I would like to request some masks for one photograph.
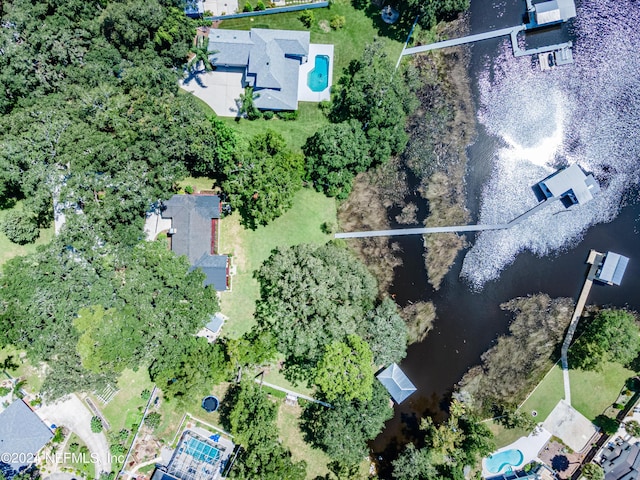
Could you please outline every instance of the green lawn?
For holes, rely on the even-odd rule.
[[[40,392],[44,379],[43,369],[34,367],[28,359],[24,358],[20,358],[21,351],[10,345],[0,350],[0,362],[3,362],[7,357],[12,356],[15,363],[20,366],[16,369],[9,369],[8,372],[12,377],[16,378],[20,377],[26,380],[25,390],[31,393],[36,393]]]
[[[204,395],[193,393],[188,397],[179,402],[175,400],[168,401],[163,398],[160,403],[159,412],[161,415],[161,423],[155,431],[156,437],[162,441],[165,445],[170,445],[176,435],[177,430],[185,414],[188,413],[197,419],[207,423],[221,428],[219,411],[208,413],[200,406]],[[223,383],[219,385],[212,386],[211,393],[222,401],[230,385],[229,383]],[[209,428],[205,426],[202,428]]]
[[[139,422],[141,416],[141,412],[146,404],[146,400],[141,398],[141,392],[146,389],[152,391],[153,385],[149,378],[147,368],[139,368],[136,372],[129,370],[125,370],[119,378],[117,387],[119,391],[105,407],[97,398],[93,397],[93,401],[103,414],[111,426],[111,430],[116,432],[124,428],[131,429],[133,424]]]
[[[606,408],[616,401],[618,395],[625,385],[625,381],[629,378],[635,376],[635,372],[624,367],[617,363],[606,363],[601,372],[591,372],[576,370],[570,370],[572,405],[580,412],[592,421],[599,415],[603,413]]]
[[[83,447],[86,449],[84,442],[75,434],[71,434],[66,446],[65,453],[63,458],[66,460],[65,467],[73,470],[79,476],[86,478],[95,478],[95,468],[94,464],[91,460],[90,453],[80,451]],[[73,443],[78,444],[78,450],[72,453],[70,447]]]
[[[521,437],[526,436],[531,432],[521,429],[517,428],[513,429],[508,429],[497,423],[493,421],[488,421],[486,424],[494,435],[494,440],[497,448],[501,448],[508,445],[512,443]]]
[[[531,395],[521,407],[521,410],[530,413],[534,410],[538,412],[536,420],[541,422],[545,420],[559,401],[564,397],[564,389],[562,372],[558,365],[555,365],[551,371],[537,387]],[[576,398],[573,393],[572,398]],[[574,375],[572,370],[571,375]]]
[[[289,246],[304,243],[324,244],[333,237],[321,232],[321,225],[326,222],[336,225],[336,201],[310,189],[303,189],[296,194],[293,207],[284,215],[265,227],[260,227],[255,230],[244,229],[240,224],[238,215],[234,214],[221,220],[220,243],[220,252],[233,255],[233,262],[237,269],[237,273],[232,280],[232,291],[223,293],[221,303],[222,312],[230,318],[223,329],[227,336],[238,337],[250,329],[254,323],[253,316],[256,301],[260,295],[257,281],[253,277],[253,273],[277,246]]]
[[[577,370],[570,370],[570,378],[572,406],[590,420],[594,420],[599,415],[616,400],[627,379],[635,375],[633,371],[628,369],[617,363],[606,363],[601,372],[596,372]],[[562,371],[558,364],[551,371],[521,408],[526,412],[538,411],[538,420],[543,422],[560,399],[564,398],[564,390],[562,376]]]
[[[7,238],[5,234],[0,231],[0,266],[8,260],[13,257],[26,255],[35,252],[37,246],[49,243],[54,234],[53,224],[50,228],[40,230],[40,235],[34,244],[20,245],[14,244]],[[17,202],[15,206],[11,209],[0,210],[0,225],[8,211],[13,209],[22,210],[22,202]]]
[[[307,464],[307,479],[322,478],[329,473],[327,465],[332,461],[324,452],[311,446],[305,442],[299,427],[300,416],[302,412],[302,408],[298,405],[290,406],[282,402],[279,407],[277,422],[280,438],[284,446],[291,450],[294,461],[304,460]]]
[[[253,136],[260,133],[264,133],[267,129],[271,129],[281,134],[286,141],[288,146],[295,151],[300,152],[307,138],[314,134],[321,126],[329,124],[329,122],[317,103],[300,102],[298,110],[298,119],[291,121],[285,121],[275,117],[269,120],[259,119],[252,121],[245,119],[237,120],[231,117],[218,117],[232,128],[233,128],[242,139],[248,139]]]

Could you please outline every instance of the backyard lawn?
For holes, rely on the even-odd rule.
[[[543,422],[551,412],[556,405],[564,396],[564,389],[562,371],[560,367],[556,364],[521,407],[521,410],[529,414],[534,410],[538,412],[536,421]],[[572,392],[572,398],[577,400],[577,392]],[[574,371],[570,371],[570,378],[573,380]]]
[[[236,131],[240,138],[247,139],[259,133],[264,133],[268,128],[281,134],[291,149],[297,152],[301,152],[301,148],[305,143],[307,138],[314,134],[321,126],[330,124],[327,118],[317,103],[303,102],[299,102],[298,115],[297,120],[285,121],[275,117],[269,120],[261,119],[250,121],[246,119],[237,120],[231,117],[218,117],[225,122]]]
[[[279,407],[277,422],[280,438],[284,446],[291,450],[293,459],[295,461],[305,460],[307,464],[307,479],[323,478],[329,473],[328,466],[331,460],[323,451],[313,447],[304,441],[303,435],[299,427],[300,416],[302,412],[302,408],[298,405],[290,406],[282,402]]]
[[[575,408],[589,419],[593,421],[597,416],[603,413],[606,408],[616,401],[618,395],[623,388],[627,379],[636,375],[633,371],[628,369],[617,363],[608,363],[603,366],[602,372],[591,372],[576,370],[571,370],[570,372],[572,403]]]
[[[0,266],[8,260],[13,257],[26,255],[35,252],[37,246],[47,244],[53,238],[54,232],[53,224],[50,228],[40,230],[40,235],[34,244],[20,245],[13,243],[7,238],[5,234],[0,231]],[[19,210],[22,209],[21,202],[17,202],[17,204],[11,209],[0,210],[0,225],[5,216],[10,210],[15,209]]]
[[[141,394],[143,390],[147,389],[151,392],[153,385],[150,379],[146,368],[140,368],[135,372],[128,369],[124,371],[118,380],[117,387],[119,391],[106,406],[94,396],[92,396],[93,402],[100,410],[110,424],[112,431],[119,431],[124,428],[131,430],[133,424],[139,424],[142,414],[140,408],[144,409],[147,401],[142,398]]]
[[[313,190],[306,188],[296,193],[293,206],[288,212],[265,227],[260,227],[255,230],[249,230],[241,227],[238,213],[221,220],[220,243],[220,252],[233,255],[233,262],[237,269],[237,273],[232,279],[232,291],[222,293],[221,310],[229,319],[223,328],[225,335],[237,338],[250,329],[254,323],[253,315],[255,308],[255,302],[259,297],[259,286],[252,274],[270,254],[273,249],[279,246],[290,246],[303,243],[323,244],[332,239],[332,235],[323,233],[320,226],[325,223],[337,225],[335,200]]]

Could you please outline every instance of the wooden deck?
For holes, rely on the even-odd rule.
[[[571,398],[569,378],[568,355],[568,350],[576,330],[592,286],[595,275],[604,258],[604,254],[591,249],[587,261],[591,266],[577,302],[570,324],[561,349],[561,363],[563,372],[565,396],[567,403],[571,404]]]

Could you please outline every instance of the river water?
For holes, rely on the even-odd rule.
[[[578,17],[567,25],[546,29],[525,39],[530,47],[573,40],[576,64],[541,73],[529,57],[514,59],[506,39],[489,40],[473,45],[470,72],[479,121],[477,140],[468,148],[467,203],[474,219],[482,223],[504,223],[537,202],[530,187],[560,166],[576,162],[599,179],[603,192],[588,204],[569,210],[551,207],[515,228],[504,232],[487,232],[469,238],[472,247],[462,252],[437,293],[428,285],[422,259],[421,238],[396,237],[403,250],[404,265],[395,270],[393,290],[400,305],[419,300],[433,300],[439,317],[426,340],[410,347],[401,367],[419,390],[395,410],[395,415],[371,447],[384,463],[394,457],[398,448],[413,438],[420,418],[429,415],[441,419],[454,385],[495,341],[496,337],[507,332],[509,317],[498,305],[512,298],[543,291],[553,297],[578,297],[587,269],[585,262],[590,249],[615,251],[631,258],[622,286],[593,286],[589,303],[640,309],[640,208],[637,191],[640,162],[640,35],[640,4],[634,0],[585,0],[578,2]],[[471,0],[471,34],[520,24],[525,10],[525,0]]]

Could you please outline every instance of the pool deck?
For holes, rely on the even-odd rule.
[[[524,459],[520,465],[514,466],[514,470],[520,469],[525,465],[538,457],[540,451],[549,440],[551,438],[552,434],[543,428],[538,428],[527,437],[522,437],[511,444],[500,449],[492,453],[492,455],[513,449],[521,450]],[[508,469],[504,468],[501,472],[491,472],[486,469],[486,458],[482,460],[482,472],[483,478],[492,477],[504,472]]]
[[[309,44],[309,50],[308,61],[300,65],[298,80],[298,101],[319,102],[326,100],[330,100],[330,94],[333,78],[334,54],[334,45],[330,44]],[[329,57],[329,79],[327,88],[319,92],[312,91],[307,84],[308,74],[315,67],[315,57],[318,55],[325,55]]]

